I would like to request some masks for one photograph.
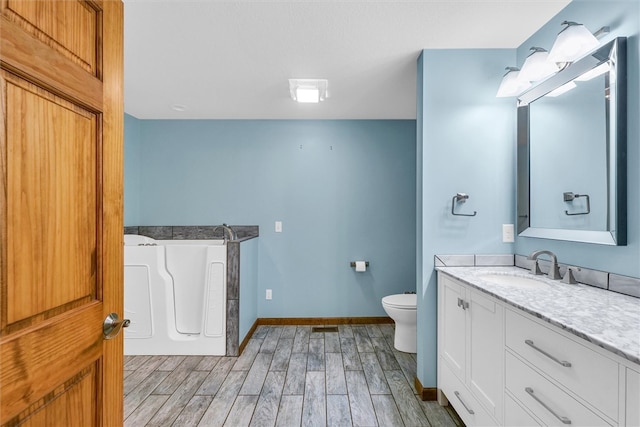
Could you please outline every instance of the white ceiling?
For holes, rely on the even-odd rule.
[[[566,5],[570,0],[434,0],[411,1],[353,0],[245,1],[125,0],[125,112],[141,119],[416,119],[416,59],[423,48],[516,48]],[[289,98],[288,78],[324,78],[329,80],[330,98],[319,104],[297,104]],[[185,111],[179,112],[172,109],[175,104],[186,106]]]

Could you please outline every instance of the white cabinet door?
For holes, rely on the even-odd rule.
[[[451,370],[463,383],[465,382],[466,368],[466,312],[460,301],[464,301],[465,293],[465,289],[459,284],[443,275],[439,275],[440,323],[441,338],[440,343],[442,347],[440,351],[442,357],[449,366]]]
[[[503,397],[503,366],[504,340],[503,325],[504,311],[503,307],[490,298],[485,297],[478,292],[467,289],[467,299],[470,305],[467,311],[469,350],[467,372],[469,387],[475,396],[494,418],[500,421],[502,417]]]
[[[628,368],[626,370],[626,426],[640,426],[640,373]]]

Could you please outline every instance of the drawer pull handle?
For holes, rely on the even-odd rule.
[[[454,391],[454,393],[455,395],[462,404],[467,411],[468,411],[468,413],[473,415],[475,412],[466,405],[466,404],[461,397],[458,391]]]
[[[566,361],[562,361],[550,354],[536,346],[535,346],[533,341],[528,339],[524,341],[526,342],[525,343],[537,351],[541,353],[554,361],[559,364],[565,367],[571,367],[572,365],[570,362]]]
[[[462,309],[467,310],[465,309],[469,308],[469,303],[460,298],[457,299],[458,303],[458,307],[462,307]]]
[[[554,416],[564,424],[571,424],[571,420],[566,417],[557,415],[553,409],[552,409],[535,395],[533,389],[529,387],[526,387],[525,390],[527,393],[541,405]]]

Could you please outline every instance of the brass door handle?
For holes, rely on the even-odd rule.
[[[116,337],[120,332],[122,328],[127,328],[130,324],[130,319],[119,319],[119,316],[115,313],[110,313],[105,319],[103,323],[103,335],[104,339],[108,340]]]

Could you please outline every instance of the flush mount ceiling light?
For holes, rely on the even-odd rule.
[[[516,67],[506,67],[507,73],[504,75],[496,96],[497,97],[510,97],[518,95],[531,86],[530,82],[520,78],[520,69]]]
[[[570,21],[564,21],[560,24],[567,26],[560,31],[549,54],[549,61],[557,63],[571,63],[586,53],[590,51],[599,45],[597,38],[598,35],[608,33],[608,27],[601,28],[596,34],[592,34],[584,25]]]
[[[183,112],[187,110],[187,108],[185,105],[179,104],[173,104],[171,107],[172,110],[179,112]]]
[[[317,103],[325,100],[328,96],[327,88],[328,84],[328,80],[324,79],[289,79],[289,83],[290,95],[293,100],[302,103]]]
[[[532,52],[526,59],[519,74],[519,79],[527,81],[534,82],[542,80],[558,72],[559,68],[554,62],[548,61],[549,54],[545,49],[538,47],[533,47],[529,49]]]

